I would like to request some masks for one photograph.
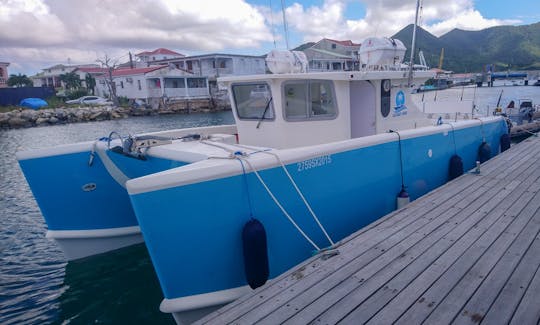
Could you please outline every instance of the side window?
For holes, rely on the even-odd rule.
[[[311,120],[334,119],[337,115],[333,85],[331,81],[325,80],[309,80],[307,81],[292,81],[284,83],[283,88],[285,110],[284,111],[285,119],[290,121],[301,120]]]
[[[274,111],[270,87],[265,83],[252,83],[248,84],[238,84],[231,86],[237,114],[240,119],[257,120],[265,119],[266,120],[274,120]]]

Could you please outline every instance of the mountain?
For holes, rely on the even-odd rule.
[[[415,54],[422,50],[429,66],[438,67],[441,50],[444,47],[444,54],[443,69],[458,72],[481,72],[488,63],[495,66],[496,71],[511,70],[540,69],[540,22],[531,25],[515,26],[499,26],[477,31],[467,31],[455,29],[439,37],[433,35],[418,26],[417,30]],[[409,25],[391,37],[401,40],[409,48],[411,43],[413,25]],[[408,49],[405,58],[409,57],[409,49]],[[414,62],[418,62],[417,55]]]

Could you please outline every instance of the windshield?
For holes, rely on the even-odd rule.
[[[232,88],[233,96],[237,114],[240,119],[257,120],[274,120],[274,111],[270,87],[265,83],[260,83],[241,84],[233,85]]]

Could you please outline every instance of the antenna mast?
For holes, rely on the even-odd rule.
[[[417,0],[416,8],[415,21],[413,29],[412,43],[411,47],[411,51],[409,67],[408,86],[409,87],[411,86],[412,82],[413,67],[414,61],[414,52],[416,40],[416,31],[417,27],[419,10],[420,4],[420,0]]]
[[[281,0],[282,11],[284,28],[286,44],[287,50],[289,50],[289,44],[288,33],[288,29],[286,17],[285,10],[284,0]]]

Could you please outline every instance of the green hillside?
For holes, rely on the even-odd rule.
[[[477,31],[467,31],[455,29],[438,38],[421,28],[417,29],[417,47],[416,54],[421,48],[429,66],[434,67],[438,66],[441,49],[445,49],[443,69],[458,72],[481,72],[486,64],[494,64],[498,71],[509,69],[513,70],[540,69],[540,22],[531,25],[515,26],[499,26]],[[391,37],[399,39],[409,48],[412,40],[412,24]],[[409,49],[405,57],[409,58]],[[419,62],[416,57],[415,62]]]

